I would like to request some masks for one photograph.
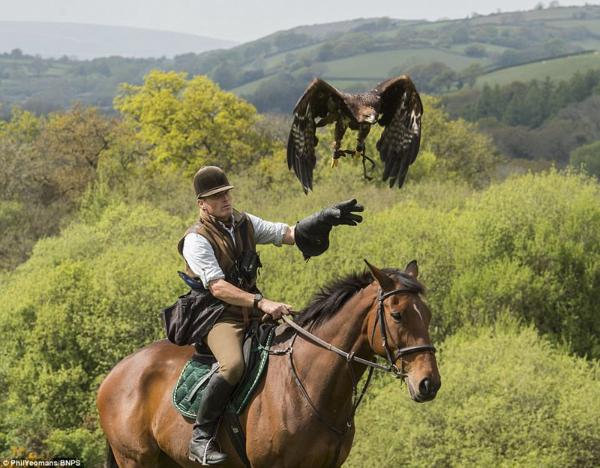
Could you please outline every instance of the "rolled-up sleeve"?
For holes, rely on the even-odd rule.
[[[254,215],[247,213],[253,225],[255,233],[255,240],[257,244],[272,244],[276,246],[281,246],[284,235],[289,226],[284,223],[278,223],[266,221]]]
[[[219,265],[211,245],[205,237],[196,233],[190,233],[185,236],[183,248],[183,255],[191,270],[199,277],[205,288],[207,288],[210,282],[217,279],[226,278]]]

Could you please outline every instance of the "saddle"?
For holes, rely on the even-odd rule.
[[[269,323],[260,323],[250,328],[246,333],[243,346],[243,353],[245,365],[245,371],[232,396],[226,411],[239,415],[246,407],[268,364],[269,350],[277,324]],[[214,373],[218,371],[219,364],[206,346],[196,351],[192,357],[185,365],[173,391],[172,400],[176,409],[186,418],[195,419],[202,399],[203,391]]]

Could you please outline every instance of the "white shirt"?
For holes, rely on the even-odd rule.
[[[186,235],[184,240],[183,251],[183,255],[191,270],[199,277],[205,288],[208,288],[209,283],[217,279],[226,278],[218,263],[213,249],[209,241],[201,235],[194,232]],[[284,223],[275,223],[263,220],[253,215],[247,214],[254,228],[255,236],[255,240],[257,244],[272,244],[281,247],[284,234],[289,226]],[[229,229],[223,223],[222,225],[229,233],[235,245],[234,231],[233,227]]]

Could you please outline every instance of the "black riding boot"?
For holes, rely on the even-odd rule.
[[[218,421],[224,410],[234,389],[219,373],[215,373],[210,379],[204,392],[194,426],[190,443],[188,457],[192,461],[198,462],[204,465],[208,465],[219,464],[226,460],[227,455],[218,451],[215,446],[216,432]]]

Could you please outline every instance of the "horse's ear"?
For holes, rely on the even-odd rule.
[[[405,268],[405,272],[410,276],[416,279],[418,276],[418,268],[417,261],[415,260],[410,261]]]
[[[372,265],[365,259],[364,261],[370,270],[373,277],[379,284],[384,291],[394,290],[395,285],[393,279],[391,278],[385,273],[376,267]]]

